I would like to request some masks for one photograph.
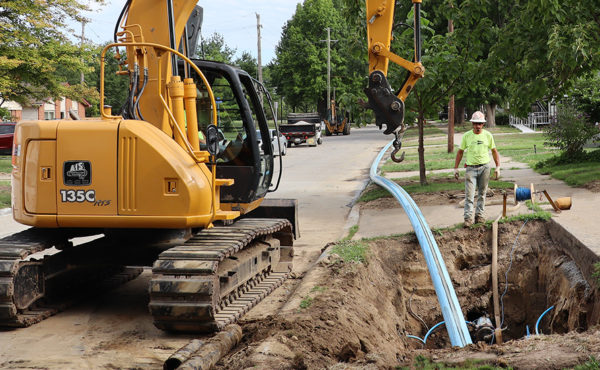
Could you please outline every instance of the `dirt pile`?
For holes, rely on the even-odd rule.
[[[524,348],[545,358],[556,356],[570,360],[555,363],[563,367],[582,362],[599,350],[594,335],[582,333],[600,322],[599,294],[590,277],[583,276],[576,263],[555,244],[548,233],[549,223],[531,220],[525,225],[521,222],[500,225],[499,249],[500,293],[506,292],[503,298],[505,340],[516,339],[501,346],[480,342],[459,351],[451,349],[445,327],[439,326],[428,338],[425,344],[406,335],[412,335],[423,338],[431,327],[443,320],[432,283],[416,238],[412,235],[370,241],[368,260],[366,264],[340,262],[334,255],[319,263],[317,268],[323,270],[322,279],[313,286],[296,311],[285,315],[273,315],[265,319],[241,322],[245,334],[241,344],[219,363],[220,368],[237,369],[252,367],[280,369],[351,368],[384,368],[414,364],[414,357],[419,354],[454,363],[470,358],[477,358],[490,363],[524,366],[528,357],[513,356],[515,352],[522,353]],[[494,314],[491,299],[491,231],[484,227],[474,229],[446,231],[436,237],[467,320],[474,321],[483,316]],[[550,305],[555,307],[540,320],[539,329],[545,333],[570,333],[547,342],[556,344],[545,349],[543,337],[522,340],[528,328],[533,334],[537,319]],[[510,265],[507,285],[505,285],[505,274]]]

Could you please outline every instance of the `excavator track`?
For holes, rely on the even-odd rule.
[[[52,229],[41,229],[33,228],[0,239],[0,327],[26,327],[41,321],[63,310],[84,296],[122,284],[136,277],[142,272],[142,268],[128,268],[101,262],[108,261],[108,257],[102,256],[103,247],[101,242],[92,242],[85,246],[72,247],[68,239],[76,237],[97,234],[98,230]],[[88,262],[95,261],[94,265]]]
[[[293,236],[291,223],[287,219],[249,218],[236,221],[232,226],[219,226],[200,231],[185,243],[162,252],[153,267],[150,289],[150,300],[149,307],[158,328],[169,331],[186,332],[214,332],[235,321],[285,281],[291,269]]]

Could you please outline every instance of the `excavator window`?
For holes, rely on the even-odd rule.
[[[195,64],[201,69],[212,89],[217,107],[217,124],[219,135],[223,136],[219,143],[219,150],[217,156],[217,178],[234,178],[234,185],[221,188],[221,201],[227,203],[250,203],[263,196],[268,191],[273,175],[273,157],[271,148],[261,153],[258,147],[257,136],[258,129],[262,137],[268,137],[268,127],[264,112],[251,78],[247,73],[234,67],[219,63],[201,60],[194,60]],[[206,91],[202,92],[202,84],[198,84],[201,93],[198,94],[197,106],[199,130],[203,132],[211,121],[211,104]],[[200,80],[193,71],[192,78]]]
[[[217,156],[217,163],[224,163],[249,164],[252,160],[252,149],[248,142],[248,137],[244,122],[244,118],[238,102],[233,92],[231,84],[227,77],[217,72],[207,72],[203,72],[209,81],[215,97],[217,108],[217,126],[222,137],[219,143],[219,153]],[[211,107],[207,93],[198,94],[197,108],[199,127],[199,131],[205,132],[207,126],[210,122],[210,111]]]

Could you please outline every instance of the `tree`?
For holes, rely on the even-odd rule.
[[[203,59],[226,63],[231,63],[233,55],[237,52],[235,48],[230,48],[226,43],[223,36],[220,34],[215,32],[207,39],[202,40],[201,45],[199,52],[201,58]]]
[[[572,88],[568,91],[568,96],[572,101],[577,110],[584,113],[589,116],[590,121],[595,123],[600,121],[600,71],[595,71],[588,76],[582,76],[575,81]]]
[[[327,88],[327,44],[321,41],[325,39],[327,34],[325,29],[330,27],[332,39],[341,34],[342,22],[339,12],[335,8],[331,0],[307,0],[303,3],[297,5],[296,12],[283,28],[281,40],[276,48],[276,62],[272,64],[273,72],[273,82],[278,87],[278,91],[283,94],[288,104],[295,108],[301,107],[303,110],[314,109],[323,98],[323,93]],[[333,77],[331,81],[331,86],[341,86],[341,79],[337,74],[337,66],[341,65],[341,59],[336,48],[332,47],[331,52],[331,68]]]
[[[258,66],[257,61],[248,51],[244,51],[240,57],[235,60],[234,64],[249,74],[254,78],[258,79]]]
[[[502,31],[502,36],[493,51],[497,59],[505,67],[499,71],[503,79],[507,83],[508,95],[512,111],[523,115],[528,112],[531,103],[539,99],[563,95],[578,77],[586,73],[600,68],[600,12],[596,0],[571,0],[557,1],[531,0],[514,3],[504,2],[508,13],[507,22]]]
[[[565,152],[566,158],[579,158],[583,152],[584,145],[599,132],[597,127],[589,121],[587,117],[569,104],[565,104],[558,107],[558,113],[556,121],[551,123],[545,131],[547,140],[546,144],[557,147]]]
[[[64,34],[69,31],[65,22],[69,19],[82,20],[78,13],[89,8],[80,0],[46,1],[42,2],[36,1],[3,0],[0,9],[0,38],[2,42],[0,46],[0,103],[4,100],[12,100],[25,104],[38,99],[55,98],[66,96],[74,100],[81,100],[85,95],[93,94],[93,90],[84,85],[76,87],[65,83],[65,79],[55,73],[60,68],[76,71],[88,70],[79,46],[73,44]],[[93,0],[101,4],[101,0]]]

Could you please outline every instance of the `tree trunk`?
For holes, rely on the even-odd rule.
[[[456,120],[455,113],[455,99],[453,94],[449,99],[448,111],[448,115],[447,138],[448,136],[447,145],[447,149],[448,153],[454,153],[454,128]]]
[[[457,119],[455,121],[462,125],[465,121],[465,107],[463,106],[458,106],[457,105],[455,114]]]
[[[496,127],[495,118],[495,114],[496,106],[498,106],[494,103],[490,104],[485,104],[486,110],[486,123],[487,127]]]
[[[420,185],[423,186],[427,185],[426,170],[425,166],[424,149],[424,128],[425,120],[424,113],[422,109],[420,109],[418,115],[419,138],[418,145],[419,163],[419,167]]]

